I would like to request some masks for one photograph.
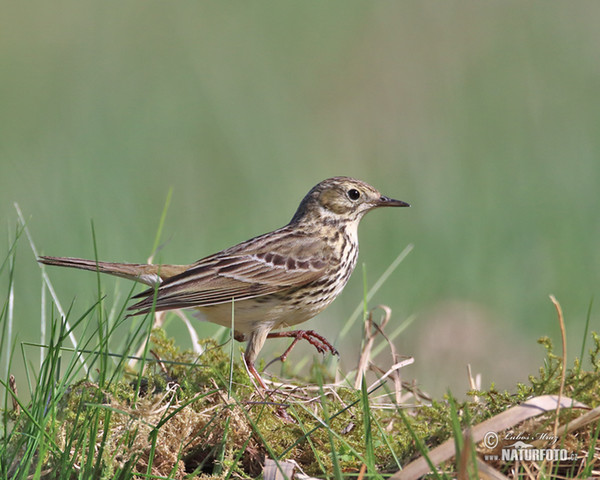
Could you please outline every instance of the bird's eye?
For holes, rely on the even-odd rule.
[[[347,194],[349,198],[350,199],[354,201],[358,200],[358,199],[360,196],[360,192],[356,189],[351,189],[349,190],[348,190]]]

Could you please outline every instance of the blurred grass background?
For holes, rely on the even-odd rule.
[[[365,262],[370,285],[409,242],[416,247],[372,302],[391,306],[395,325],[414,313],[418,319],[396,342],[400,351],[416,357],[416,365],[406,370],[425,389],[439,394],[450,385],[457,394],[467,389],[465,363],[503,388],[535,371],[544,354],[534,341],[546,333],[558,340],[556,316],[547,294],[556,294],[565,312],[572,355],[579,351],[587,309],[598,288],[600,265],[600,133],[600,34],[597,27],[600,5],[590,2],[367,2],[363,1],[295,2],[64,2],[15,2],[5,5],[0,20],[0,179],[0,231],[5,239],[15,232],[16,216],[12,202],[19,202],[41,254],[94,257],[90,223],[94,221],[100,260],[142,262],[148,257],[168,190],[174,188],[160,258],[165,263],[187,263],[288,222],[303,195],[318,181],[334,175],[351,175],[373,184],[385,194],[412,203],[412,209],[376,211],[361,222],[361,263]],[[25,241],[19,242],[15,306],[18,341],[39,341],[40,272]],[[90,274],[56,269],[48,271],[64,304],[76,298],[75,311],[83,312],[96,297],[96,277]],[[334,337],[362,297],[361,268],[357,269],[343,295],[309,327]],[[340,348],[344,369],[354,368],[361,334],[358,324]],[[108,302],[130,290],[125,280],[102,279]],[[268,360],[285,345],[274,340],[261,356]],[[599,329],[597,308],[592,310],[592,328]],[[201,324],[200,333],[210,335],[214,327]],[[173,322],[173,335],[184,335]]]

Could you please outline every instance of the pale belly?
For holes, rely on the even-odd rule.
[[[302,323],[312,318],[324,309],[333,301],[334,297],[325,302],[320,302],[313,305],[303,305],[302,308],[281,302],[277,297],[266,296],[237,302],[196,308],[203,320],[233,329],[241,334],[248,334],[255,330],[259,324],[263,327],[270,325],[270,330],[277,330]]]

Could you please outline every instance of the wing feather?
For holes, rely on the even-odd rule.
[[[137,314],[147,313],[154,307],[156,311],[180,308],[208,306],[248,299],[271,294],[307,284],[318,279],[325,274],[333,256],[333,251],[323,238],[305,235],[287,227],[253,239],[198,261],[187,270],[166,280],[157,289],[149,288],[135,297],[144,299],[129,308]]]

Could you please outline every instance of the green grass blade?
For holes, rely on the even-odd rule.
[[[404,248],[392,263],[388,267],[371,288],[366,295],[366,302],[369,302],[389,277],[413,249],[413,245],[411,244]],[[364,298],[353,312],[340,331],[338,338],[344,338],[350,330],[363,311],[364,313]]]
[[[46,272],[43,264],[39,264],[42,274],[43,282],[47,285],[57,309],[63,318],[67,318],[61,306],[55,291]],[[23,230],[29,243],[31,249],[36,259],[39,257],[37,249],[34,244],[33,239],[26,225],[25,220],[18,204],[16,202],[14,205]],[[77,339],[74,334],[70,334],[69,338],[74,348],[77,348]],[[88,367],[84,364],[83,366],[86,372],[88,372]]]
[[[591,320],[591,315],[593,304],[593,297],[592,297],[589,304],[586,317],[586,321],[582,338],[582,342],[579,360],[579,370],[581,370],[585,352],[585,347],[589,331],[589,327]]]
[[[235,299],[232,299],[231,306],[231,326],[229,334],[230,338],[230,353],[229,370],[228,393],[228,398],[230,398],[233,384],[234,360],[234,353],[235,343],[234,339],[235,325]]]
[[[343,476],[338,455],[336,446],[334,440],[334,436],[331,427],[331,420],[327,403],[327,397],[323,389],[323,379],[320,370],[317,369],[317,379],[319,387],[319,391],[321,400],[321,405],[323,416],[324,427],[327,432],[331,451],[330,453],[333,469],[333,475],[335,479],[342,480]]]
[[[364,375],[361,382],[361,403],[363,415],[363,422],[365,446],[365,463],[367,467],[367,474],[373,478],[381,478],[376,471],[376,463],[373,445],[373,436],[371,418],[370,402]]]
[[[171,186],[168,191],[164,206],[161,215],[159,223],[155,237],[151,256],[155,256],[160,244],[160,240],[164,226],[167,214],[170,204],[173,190]]]

